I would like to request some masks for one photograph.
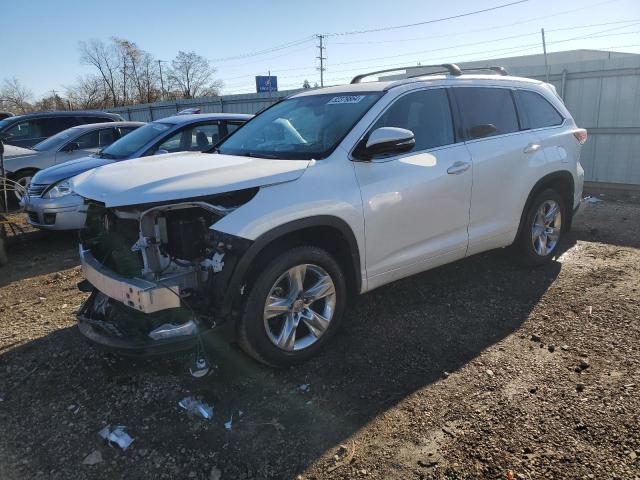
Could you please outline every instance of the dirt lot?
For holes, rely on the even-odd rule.
[[[169,479],[336,478],[510,478],[532,479],[545,478],[640,478],[640,204],[605,202],[591,205],[575,225],[558,260],[541,269],[528,270],[515,266],[504,252],[486,253],[385,287],[356,299],[340,334],[322,356],[298,368],[277,371],[260,366],[224,343],[214,345],[215,372],[201,380],[189,377],[182,359],[136,363],[111,357],[88,347],[75,328],[73,314],[85,296],[74,287],[80,279],[74,236],[30,234],[10,251],[10,265],[0,269],[0,478],[6,480],[40,478],[63,479],[165,478]],[[212,422],[188,417],[176,403],[186,395],[197,395],[216,406]],[[135,441],[126,452],[108,446],[96,433],[107,424],[127,426]],[[89,454],[100,462],[90,465],[82,463]],[[223,426],[233,416],[231,431]]]

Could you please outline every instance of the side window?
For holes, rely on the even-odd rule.
[[[137,129],[139,127],[119,127],[120,137],[123,137],[128,134]]]
[[[209,149],[220,140],[220,135],[219,126],[216,122],[216,124],[194,126],[191,131],[191,144],[188,148],[193,151],[203,151]]]
[[[112,128],[105,129],[99,130],[99,146],[104,147],[109,145],[117,139],[115,130]]]
[[[454,91],[462,113],[464,125],[470,138],[479,138],[515,132],[519,131],[518,118],[510,89],[500,88],[470,87],[453,87]]]
[[[97,148],[99,145],[99,131],[93,131],[84,134],[74,140],[74,141],[78,143],[80,149],[86,149]]]
[[[454,143],[454,133],[450,108],[446,89],[430,89],[407,94],[396,100],[384,113],[373,126],[371,130],[382,127],[396,127],[411,130],[414,134],[416,143],[412,151],[418,151]]]
[[[40,130],[40,126],[34,119],[29,121],[19,122],[8,129],[6,133],[10,134],[12,138],[17,140],[22,139],[38,138],[43,136]]]
[[[83,116],[81,117],[77,117],[76,125],[77,124],[89,124],[98,123],[109,122],[113,121],[113,119],[109,117],[89,116]]]
[[[52,117],[48,118],[38,119],[39,124],[40,122],[42,136],[49,137],[54,135],[62,131],[77,125],[78,123],[74,117]]]
[[[242,126],[243,123],[235,123],[227,122],[227,135],[229,135],[235,131]]]
[[[160,150],[164,150],[170,153],[179,151],[183,150],[182,146],[182,139],[185,132],[184,130],[180,130],[167,138],[155,148],[155,151]]]
[[[518,90],[519,104],[524,111],[522,120],[524,129],[533,129],[560,125],[565,120],[552,105],[541,95],[535,92],[522,90]]]

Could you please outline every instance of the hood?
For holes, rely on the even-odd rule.
[[[110,164],[115,160],[90,156],[88,156],[66,162],[41,170],[33,177],[32,182],[37,184],[50,185],[77,175],[98,167]]]
[[[40,153],[35,150],[11,145],[5,144],[4,149],[4,158],[6,159],[14,157],[29,155],[34,155]]]
[[[118,162],[88,171],[73,178],[72,185],[74,192],[84,197],[102,202],[108,207],[153,203],[206,196],[248,188],[270,185],[295,180],[302,175],[311,161],[305,160],[276,160],[194,152],[180,152],[169,154],[144,157],[124,162]]]

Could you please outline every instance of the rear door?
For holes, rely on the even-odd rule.
[[[509,88],[485,86],[479,87],[452,87],[456,100],[461,112],[463,131],[473,163],[473,184],[470,213],[469,234],[469,255],[482,251],[508,245],[513,241],[518,228],[523,206],[530,189],[530,168],[532,164],[544,163],[544,155],[540,150],[538,139],[532,132],[522,130],[514,100],[514,92]]]
[[[448,93],[443,87],[409,92],[396,99],[370,128],[369,133],[379,127],[396,127],[412,130],[417,144],[407,153],[355,162],[354,166],[362,197],[365,218],[366,264],[369,287],[373,288],[393,280],[463,257],[466,252],[472,172],[470,155],[463,142],[457,143]]]

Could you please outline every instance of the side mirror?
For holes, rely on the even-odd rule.
[[[170,152],[167,150],[163,149],[159,149],[154,152],[154,155],[160,155],[167,154]]]
[[[480,124],[470,128],[469,131],[471,138],[475,139],[488,137],[498,132],[498,128],[492,124]]]
[[[64,152],[69,152],[76,151],[80,149],[80,146],[78,142],[71,142],[67,144],[66,144],[63,149]]]
[[[415,138],[413,132],[406,129],[394,127],[381,127],[371,132],[358,146],[354,152],[356,158],[364,160],[370,160],[374,155],[387,154],[396,154],[405,152],[411,150],[415,145]]]

